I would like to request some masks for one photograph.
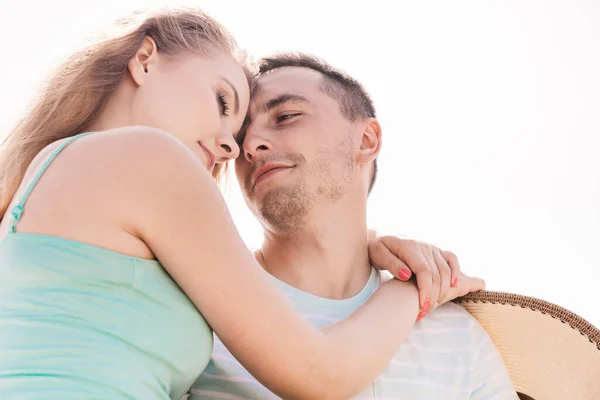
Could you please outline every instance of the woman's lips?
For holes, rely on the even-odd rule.
[[[205,153],[207,157],[207,169],[211,172],[214,167],[216,162],[215,161],[215,157],[213,153],[211,152],[204,146],[199,142],[198,143],[198,144],[202,149]]]

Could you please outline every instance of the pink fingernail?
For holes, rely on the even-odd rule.
[[[453,287],[457,287],[458,285],[458,277],[457,277],[453,280],[452,285]]]
[[[427,314],[426,312],[422,311],[418,314],[418,316],[416,320],[418,322],[424,318]]]
[[[423,304],[422,311],[422,312],[427,313],[429,309],[430,305],[430,300],[428,299],[427,298]]]
[[[398,274],[401,280],[407,280],[409,279],[411,275],[411,271],[407,268],[402,268],[399,272],[399,274]]]

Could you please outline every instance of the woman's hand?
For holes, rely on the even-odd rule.
[[[385,236],[377,237],[374,232],[370,230],[369,235],[368,246],[370,261],[375,268],[388,271],[395,277],[405,282],[415,275],[419,292],[419,302],[421,311],[416,321],[421,319],[430,311],[444,303],[471,292],[485,289],[485,282],[481,279],[468,276],[460,272],[460,267],[457,257],[451,252],[442,250],[430,244],[424,242],[392,236]]]

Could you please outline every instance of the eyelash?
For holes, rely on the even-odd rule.
[[[292,113],[290,114],[284,114],[277,116],[276,121],[278,123],[283,122],[301,114],[297,113]]]
[[[292,113],[290,114],[285,114],[279,115],[276,119],[277,123],[279,123],[290,119],[296,116],[302,115],[299,113]],[[238,135],[235,139],[237,143],[240,147],[242,146],[245,139],[246,134],[245,133],[245,128],[244,126]]]
[[[222,116],[226,116],[225,117],[229,116],[228,112],[229,110],[229,105],[225,99],[225,95],[218,95],[218,103],[219,101]]]

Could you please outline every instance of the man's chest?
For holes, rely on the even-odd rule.
[[[468,368],[457,368],[460,364],[444,367],[439,364],[435,366],[424,365],[418,360],[403,359],[395,357],[394,364],[390,364],[377,379],[351,399],[356,400],[424,399],[465,400],[470,399],[470,392],[472,373]]]
[[[456,400],[469,399],[473,382],[472,347],[465,342],[463,338],[456,339],[446,336],[445,338],[423,331],[411,334],[376,380],[366,387],[352,399],[443,399]]]

